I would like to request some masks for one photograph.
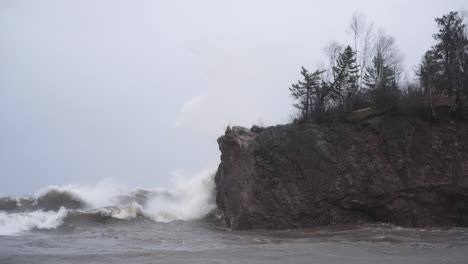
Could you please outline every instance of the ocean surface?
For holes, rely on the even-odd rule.
[[[105,181],[91,187],[70,185],[66,186],[50,186],[29,197],[0,197],[0,264],[81,263],[276,263],[433,263],[468,263],[468,229],[459,228],[445,229],[418,229],[402,228],[386,224],[351,226],[333,226],[302,230],[265,231],[232,231],[225,228],[215,210],[213,176],[198,176],[180,183],[172,190],[142,189],[129,190]]]

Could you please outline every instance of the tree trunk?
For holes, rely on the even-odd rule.
[[[310,89],[308,88],[306,92],[306,107],[305,105],[306,110],[305,119],[308,120],[309,120],[309,115],[310,105],[309,107],[310,101]]]

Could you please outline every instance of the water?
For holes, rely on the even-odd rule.
[[[135,220],[110,220],[103,222],[86,222],[66,224],[55,230],[41,230],[29,231],[20,235],[0,238],[0,263],[116,263],[438,263],[468,263],[468,231],[463,229],[433,230],[400,229],[396,227],[384,225],[334,227],[295,231],[260,231],[236,232],[227,230],[217,223],[209,221],[177,221],[169,223],[159,223],[143,219]]]
[[[45,188],[32,197],[0,199],[0,264],[45,263],[205,263],[438,263],[468,263],[468,229],[459,228],[445,229],[411,229],[382,224],[351,226],[334,226],[302,230],[268,231],[229,231],[212,212],[214,208],[212,174],[192,178],[170,190],[130,190],[104,182],[92,187],[74,186],[52,186]]]

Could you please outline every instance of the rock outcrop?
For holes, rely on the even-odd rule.
[[[292,124],[252,130],[239,127],[228,128],[224,136],[218,139],[221,155],[221,161],[216,175],[217,203],[223,214],[227,226],[233,229],[278,229],[311,227],[320,225],[377,222],[386,222],[404,226],[418,227],[439,226],[468,226],[468,124],[449,122],[433,125],[416,118],[392,116],[376,116],[364,122],[341,122],[322,124]]]

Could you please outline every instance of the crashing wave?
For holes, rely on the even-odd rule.
[[[214,197],[214,173],[210,171],[205,171],[187,179],[179,179],[172,190],[146,190],[141,188],[130,191],[123,187],[113,184],[108,181],[103,181],[92,187],[71,185],[61,186],[49,186],[39,191],[34,198],[23,198],[19,199],[8,197],[0,198],[0,235],[12,235],[35,229],[54,229],[65,223],[77,223],[81,221],[104,222],[108,220],[129,220],[139,218],[145,218],[158,222],[169,222],[179,220],[190,220],[203,218],[216,208]]]
[[[0,200],[0,210],[2,210],[9,211],[14,209],[18,207],[18,204],[17,199],[10,197],[1,197]]]
[[[35,199],[30,197],[23,197],[19,198],[13,197],[0,197],[0,211],[5,211],[9,212],[13,211],[23,211],[27,208],[32,209],[30,208],[34,208],[33,204],[35,201]]]
[[[48,230],[55,229],[65,223],[74,224],[81,222],[94,222],[101,223],[112,219],[121,220],[126,220],[133,219],[144,216],[141,210],[137,207],[128,206],[130,207],[109,207],[90,210],[70,210],[63,207],[56,211],[48,211],[38,210],[30,212],[8,213],[4,212],[0,212],[0,236],[18,235],[22,232],[36,229],[41,230]]]
[[[34,203],[39,209],[42,209],[47,211],[52,210],[56,211],[63,207],[70,209],[79,209],[85,207],[85,202],[81,199],[72,193],[66,191],[51,189],[44,193],[39,195],[36,199]]]
[[[62,208],[56,212],[54,211],[46,211],[39,210],[32,212],[11,213],[1,212],[0,210],[0,236],[4,236],[13,235],[26,231],[34,229],[54,229],[63,223],[63,219],[67,214],[67,210],[64,208]]]
[[[145,217],[144,213],[139,206],[127,206],[123,207],[107,207],[89,210],[72,210],[68,212],[67,220],[73,221],[78,220],[84,220],[96,222],[102,222],[106,220],[112,219],[123,220],[129,220],[134,219],[140,217]]]

